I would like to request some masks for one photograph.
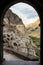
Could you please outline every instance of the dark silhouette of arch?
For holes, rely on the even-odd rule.
[[[43,9],[42,4],[42,0],[41,2],[38,0],[12,0],[14,1],[10,0],[1,0],[0,3],[0,61],[2,64],[3,58],[3,30],[2,32],[3,28],[3,17],[7,9],[12,5],[19,2],[24,2],[29,4],[33,6],[37,11],[40,17],[41,22],[43,22],[42,19],[43,21],[43,14],[42,13]],[[43,38],[42,37],[42,39],[43,39]],[[0,63],[0,65],[1,65],[1,64]]]
[[[39,25],[40,27],[40,24]]]

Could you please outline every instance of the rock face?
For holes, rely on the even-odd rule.
[[[4,22],[2,23],[6,24],[4,25],[10,28],[12,27],[10,26],[15,27],[16,27],[16,29],[20,31],[20,32],[25,33],[25,27],[22,21],[23,20],[19,18],[16,14],[12,13],[12,12],[9,8],[4,17]],[[22,32],[22,31],[23,31],[24,32]]]
[[[26,34],[27,30],[26,30],[24,25],[23,24],[21,19],[15,14],[13,14],[11,10],[8,10],[5,15],[3,20],[5,21],[3,22],[5,26],[3,28],[3,34],[4,46],[14,48],[16,51],[18,49],[20,52],[29,53],[36,56],[34,48],[33,42],[30,37],[29,38]],[[29,46],[29,51],[28,49]],[[32,52],[32,50],[33,50],[33,51]]]
[[[22,52],[31,54],[36,56],[35,53],[35,51],[33,45],[30,43],[33,43],[33,42],[29,37],[22,35],[19,36],[17,33],[11,32],[10,31],[8,32],[3,33],[4,39],[4,46],[14,48],[14,49],[19,51]],[[27,43],[28,46],[26,46]],[[29,51],[28,49],[29,47]],[[30,41],[31,41],[32,42],[30,42]]]
[[[13,12],[9,9],[8,9],[4,17],[5,19],[6,17],[9,21],[10,22],[17,25],[19,24],[23,24],[22,21],[16,14],[12,13]]]

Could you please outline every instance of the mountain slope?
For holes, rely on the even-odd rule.
[[[38,18],[35,22],[30,24],[26,25],[27,28],[32,28],[36,27],[40,24],[40,20]]]
[[[15,14],[14,14],[9,8],[5,14],[4,18],[6,19],[7,18],[11,23],[16,24],[23,24],[22,21],[22,19],[18,18],[20,17]]]

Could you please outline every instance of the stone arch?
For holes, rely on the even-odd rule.
[[[1,4],[0,8],[1,10],[1,14],[0,19],[1,17],[0,22],[0,43],[1,41],[0,46],[0,52],[1,50],[0,55],[1,63],[3,60],[3,33],[2,32],[3,28],[3,24],[2,20],[3,22],[3,17],[7,9],[12,5],[18,2],[24,2],[29,4],[33,6],[37,11],[40,17],[41,22],[42,20],[42,12],[41,14],[42,8],[39,2],[36,0],[33,1],[33,0],[32,1],[30,0],[29,1],[25,0],[21,1],[23,0],[19,0],[13,1],[11,0],[7,1],[9,0],[5,0],[1,1],[0,5]],[[2,3],[3,3],[3,4],[2,5]]]

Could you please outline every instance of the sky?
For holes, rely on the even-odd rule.
[[[37,12],[32,6],[22,2],[15,4],[9,8],[11,9],[13,13],[17,14],[22,20],[25,25],[27,24],[34,23],[39,17]]]

